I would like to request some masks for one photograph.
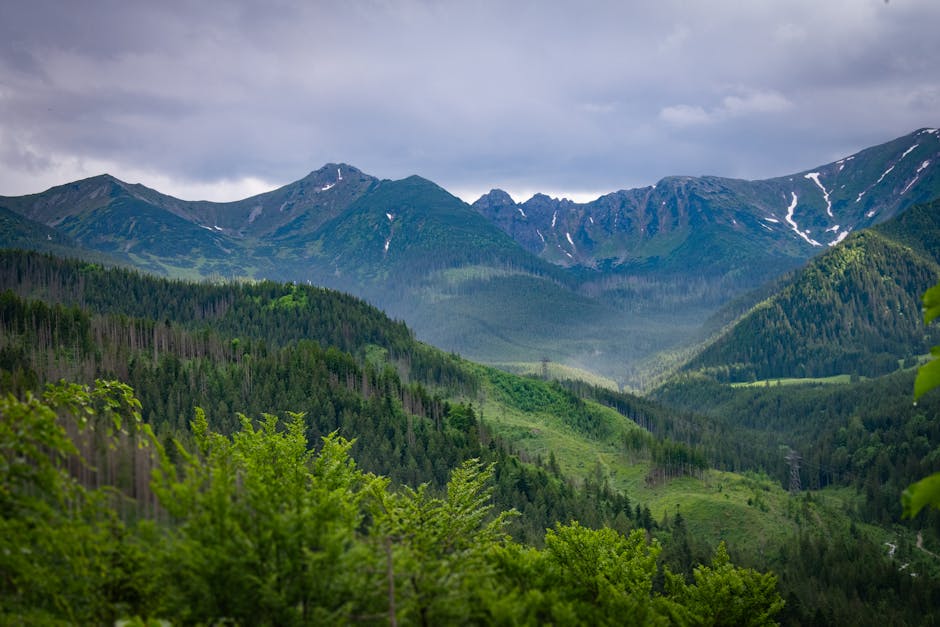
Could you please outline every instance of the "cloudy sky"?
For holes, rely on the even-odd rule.
[[[644,186],[672,174],[765,178],[804,170],[923,127],[940,125],[940,3],[935,0],[625,0],[605,2],[546,0],[278,0],[272,1],[0,0],[0,195],[19,195],[104,172],[186,199],[233,200],[286,184],[329,162],[346,162],[382,179],[421,174],[470,202],[494,186],[508,190],[520,202],[537,191],[584,200],[617,189]]]

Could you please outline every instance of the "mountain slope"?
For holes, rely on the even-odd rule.
[[[925,329],[920,318],[920,295],[940,278],[937,242],[940,237],[940,200],[913,208],[889,222],[851,237],[811,263],[781,287],[779,292],[757,305],[728,332],[688,363],[686,370],[702,370],[728,382],[790,377],[822,377],[841,374],[879,375],[897,369],[899,361],[922,354],[938,339],[935,329]]]
[[[0,206],[0,240],[6,248],[27,248],[43,246],[48,248],[57,247],[77,248],[78,246],[76,242],[59,231]]]
[[[603,350],[628,352],[634,342],[617,311],[602,302],[577,293],[572,276],[522,249],[508,236],[445,190],[418,176],[398,181],[382,181],[342,214],[322,227],[307,247],[316,282],[341,289],[350,289],[381,305],[390,314],[407,320],[424,340],[474,359],[536,361],[544,356],[556,360],[582,360]],[[303,245],[300,239],[285,240],[291,247]]]
[[[549,275],[562,276],[555,268],[522,250],[516,243],[461,201],[433,183],[417,175],[398,181],[382,181],[352,204],[343,213],[320,228],[310,244],[324,258],[329,260],[340,275],[351,274],[365,281],[388,280],[391,275],[399,277],[422,277],[430,272],[456,267],[483,263],[499,266],[513,265],[520,269]],[[282,240],[285,245],[298,245],[304,244],[296,238]]]

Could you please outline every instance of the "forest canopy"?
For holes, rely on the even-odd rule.
[[[349,453],[351,442],[331,433],[311,448],[302,414],[290,413],[285,421],[267,413],[256,421],[239,415],[240,428],[229,437],[212,430],[203,411],[195,411],[190,445],[175,441],[165,447],[140,420],[140,405],[127,385],[100,380],[94,387],[64,383],[48,386],[40,398],[29,393],[21,400],[8,394],[0,398],[0,545],[2,619],[41,623],[113,623],[116,619],[165,620],[181,624],[233,623],[292,625],[357,622],[383,624],[623,624],[769,624],[783,606],[773,575],[733,566],[721,544],[710,564],[697,567],[690,582],[657,563],[661,547],[641,529],[625,535],[610,529],[592,530],[573,521],[546,531],[543,549],[514,542],[504,528],[513,511],[496,512],[492,504],[494,466],[472,458],[453,470],[443,492],[428,486],[392,488],[389,478],[361,471]]]

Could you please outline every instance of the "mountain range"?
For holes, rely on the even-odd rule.
[[[364,297],[411,326],[426,341],[477,360],[513,367],[547,359],[609,377],[624,386],[645,387],[657,369],[672,368],[688,346],[704,340],[717,321],[703,327],[728,301],[794,269],[864,229],[940,196],[940,130],[924,129],[803,172],[760,181],[705,177],[670,176],[649,187],[614,192],[583,205],[538,194],[520,204],[498,189],[469,205],[418,175],[395,181],[377,179],[347,164],[329,164],[284,187],[236,202],[185,201],[104,175],[55,187],[39,194],[0,198],[0,245],[68,252],[182,278],[266,278],[323,285]]]
[[[705,251],[706,268],[724,271],[726,260],[707,254],[706,240],[723,236],[755,245],[744,254],[760,258],[759,250],[767,257],[804,259],[843,240],[850,233],[882,221],[915,204],[935,198],[937,189],[938,129],[924,129],[831,163],[786,176],[760,181],[747,181],[715,177],[668,177],[649,187],[614,192],[583,205],[538,194],[523,203],[516,203],[502,190],[493,190],[472,205],[530,251],[561,266],[641,267],[652,261],[685,273],[688,253]]]

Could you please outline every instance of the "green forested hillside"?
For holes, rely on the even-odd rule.
[[[836,598],[849,593],[842,601],[850,606],[887,598],[874,581],[886,575],[872,553],[890,554],[897,572],[936,578],[940,572],[940,511],[923,511],[914,520],[903,520],[900,495],[910,484],[940,469],[939,434],[936,417],[940,414],[940,395],[928,395],[913,404],[913,368],[878,378],[843,384],[759,385],[735,388],[699,374],[680,376],[657,390],[653,397],[672,408],[705,413],[734,436],[727,449],[736,464],[755,464],[769,472],[778,485],[792,485],[795,471],[799,487],[817,499],[835,497],[853,520],[850,529],[835,533],[828,541],[818,538],[802,538],[782,551],[776,572],[795,586],[793,602],[816,606],[824,617]],[[904,581],[892,583],[899,603],[930,603]],[[881,548],[859,541],[859,531],[869,524],[894,532],[881,536]],[[836,618],[829,614],[828,622],[857,622],[858,606]],[[794,450],[800,459],[796,472],[785,458]],[[834,580],[842,582],[827,593],[821,591]],[[803,572],[800,565],[816,564],[816,568]],[[929,621],[910,617],[911,624]]]
[[[936,330],[925,330],[920,317],[920,295],[940,277],[935,245],[940,234],[940,201],[915,207],[888,224],[852,236],[793,275],[776,294],[758,304],[730,330],[689,362],[685,371],[700,370],[722,381],[747,381],[789,377],[824,377],[839,374],[875,376],[896,370],[901,363],[926,353],[938,338]]]
[[[879,378],[840,385],[809,384],[785,386],[771,384],[748,387],[731,387],[697,375],[676,379],[657,390],[654,397],[672,407],[699,410],[750,444],[745,456],[738,451],[731,463],[759,466],[773,473],[785,485],[789,479],[789,470],[784,458],[787,448],[797,449],[804,461],[800,472],[803,488],[818,489],[833,486],[850,486],[865,493],[866,498],[862,507],[869,521],[882,523],[897,522],[900,517],[899,493],[914,480],[940,469],[940,455],[937,450],[940,434],[935,417],[940,411],[940,398],[929,396],[914,404],[912,398],[914,371],[910,369]]]
[[[324,289],[280,283],[192,284],[29,253],[4,252],[0,266],[0,390],[5,396],[4,416],[43,416],[45,403],[67,426],[74,395],[91,394],[104,435],[130,401],[119,385],[95,381],[116,379],[132,386],[141,403],[137,411],[176,471],[148,493],[148,462],[119,442],[112,450],[74,425],[66,431],[89,465],[73,460],[64,465],[85,486],[81,498],[100,503],[99,488],[115,482],[132,500],[99,507],[63,509],[45,503],[50,482],[18,492],[4,519],[8,540],[43,554],[34,570],[14,558],[4,563],[11,575],[0,589],[13,613],[36,611],[35,620],[101,621],[122,615],[163,616],[187,623],[228,614],[252,622],[253,612],[311,611],[298,622],[323,620],[389,622],[388,579],[394,580],[399,619],[413,623],[423,610],[445,622],[468,616],[429,597],[403,573],[451,571],[456,579],[433,594],[458,605],[474,598],[481,622],[530,623],[557,621],[608,622],[626,615],[653,618],[672,603],[689,608],[697,563],[730,576],[736,572],[714,548],[723,540],[735,563],[779,573],[785,606],[778,618],[805,623],[820,611],[832,621],[859,615],[862,606],[874,621],[899,623],[932,610],[929,604],[901,599],[930,597],[934,576],[913,583],[881,552],[881,543],[895,537],[874,517],[858,518],[854,496],[788,496],[774,477],[763,476],[765,442],[719,417],[703,417],[602,388],[519,377],[464,361],[415,341],[407,327],[356,299]],[[250,457],[286,433],[264,414],[278,415],[296,447],[320,450],[306,459],[318,473],[315,455],[339,454],[333,444],[318,445],[327,434],[355,440],[347,450],[362,470],[386,476],[391,510],[348,512],[358,522],[334,554],[336,585],[347,593],[308,587],[301,576],[292,592],[278,586],[279,568],[308,568],[271,560],[272,551],[315,547],[299,536],[278,536],[294,523],[272,520],[270,529],[259,528],[241,483],[199,483],[211,467],[215,476],[260,470]],[[405,526],[391,528],[390,511],[401,526],[417,517],[441,525],[455,476],[465,485],[490,485],[474,503],[496,507],[467,529],[495,540],[465,548],[477,557],[457,568],[448,549],[430,553]],[[574,545],[600,551],[591,563],[609,559],[623,567],[638,555],[648,562],[636,589],[606,570],[589,590],[555,588],[572,577],[594,582],[593,573],[562,556]],[[827,550],[832,572],[849,572],[846,561],[863,554],[872,562],[841,579],[805,585],[814,570],[810,555]],[[257,581],[266,572],[265,597],[258,605],[227,605],[226,592]],[[521,514],[497,525],[524,546],[494,539],[494,513],[512,508]],[[44,569],[64,560],[100,574],[50,575]],[[92,388],[56,387],[42,402],[27,400],[60,377]],[[381,497],[359,489],[361,477],[346,487],[350,504]],[[69,534],[83,534],[97,550],[74,554]],[[890,602],[878,607],[858,595],[875,585]],[[198,504],[202,494],[232,506],[220,510]],[[638,529],[662,544],[662,552],[631,534]],[[916,554],[909,530],[898,555]],[[273,534],[271,544],[253,544],[252,533]],[[665,575],[664,567],[687,576],[685,585]],[[120,564],[100,577],[101,563]],[[492,472],[466,464],[475,457]]]
[[[494,371],[469,368],[462,360],[415,341],[407,327],[355,298],[320,288],[279,284],[191,284],[28,253],[4,252],[0,274],[7,289],[0,298],[0,380],[4,390],[22,394],[62,378],[89,383],[100,377],[120,379],[134,387],[144,406],[143,416],[162,438],[185,434],[195,406],[203,408],[213,427],[229,434],[239,425],[236,413],[306,412],[310,439],[332,432],[356,440],[354,451],[363,467],[412,486],[427,481],[442,487],[451,469],[470,456],[505,460],[497,468],[497,496],[502,507],[517,507],[527,514],[512,527],[522,537],[537,536],[554,522],[576,518],[604,524],[623,512],[621,528],[628,529],[641,514],[608,490],[587,496],[545,467],[513,461],[512,446],[479,422],[479,399],[490,378],[503,376]],[[567,412],[572,421],[585,412],[580,429],[590,429],[590,411]],[[615,441],[624,425],[619,424],[606,435]],[[27,293],[46,300],[29,299]]]
[[[923,512],[913,520],[903,520],[899,495],[912,483],[940,469],[936,417],[940,412],[940,397],[928,394],[913,404],[915,365],[937,338],[922,322],[920,296],[937,278],[938,203],[917,207],[892,222],[847,240],[783,284],[783,289],[758,305],[682,373],[661,386],[650,396],[674,410],[702,413],[733,438],[716,461],[725,467],[764,469],[781,485],[839,499],[853,520],[849,533],[839,539],[839,548],[816,539],[803,540],[780,553],[782,580],[794,582],[794,602],[830,606],[833,596],[815,594],[801,574],[785,574],[797,564],[817,560],[826,564],[813,585],[829,580],[838,572],[846,592],[848,581],[856,580],[857,602],[873,593],[861,591],[877,574],[868,570],[863,578],[846,567],[850,559],[870,563],[870,551],[854,540],[866,523],[896,532],[896,537],[885,536],[882,543],[900,571],[935,578],[940,561],[940,515],[935,511]],[[857,621],[851,610],[838,620],[820,609],[813,621]],[[920,593],[902,586],[896,589],[900,599],[918,603]],[[729,385],[728,381],[743,380],[753,383]],[[844,376],[824,378],[842,371]]]

